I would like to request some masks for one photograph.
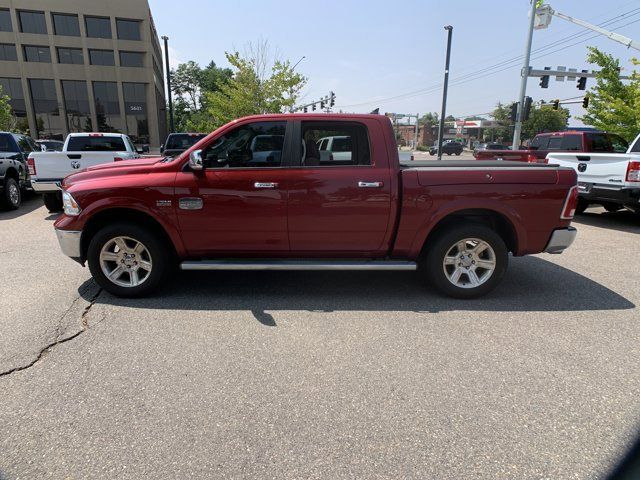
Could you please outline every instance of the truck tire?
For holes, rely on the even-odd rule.
[[[442,293],[455,298],[466,299],[477,298],[490,292],[500,283],[506,271],[508,264],[508,250],[502,238],[492,229],[482,224],[472,223],[465,224],[449,227],[437,234],[435,238],[426,245],[425,250],[419,263],[419,270],[432,286]]]
[[[585,200],[583,198],[579,198],[577,204],[575,212],[576,215],[580,215],[584,213],[587,208],[589,207],[589,203]]]
[[[6,177],[4,181],[4,188],[2,194],[2,204],[5,208],[9,210],[13,210],[17,209],[21,205],[22,199],[22,194],[18,183],[15,178],[11,177]]]
[[[602,205],[604,209],[608,212],[613,213],[620,211],[623,207],[624,206],[615,203],[611,203],[609,202],[607,203],[603,203]]]
[[[50,213],[58,213],[63,211],[63,205],[62,196],[61,192],[53,192],[49,193],[43,193],[43,200],[44,204]]]
[[[165,278],[172,258],[166,245],[158,235],[149,229],[129,223],[116,223],[105,227],[97,232],[90,241],[87,253],[88,266],[93,277],[100,286],[113,295],[120,297],[139,297],[149,294],[159,286]]]

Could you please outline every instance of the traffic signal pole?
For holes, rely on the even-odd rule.
[[[438,160],[442,160],[442,148],[446,110],[446,106],[448,87],[449,70],[451,49],[452,33],[453,27],[449,25],[444,27],[448,32],[447,46],[445,67],[445,71],[443,91],[442,106],[438,137]]]
[[[529,26],[525,51],[523,67],[521,73],[521,81],[519,99],[512,146],[513,150],[519,149],[520,139],[522,129],[523,117],[523,109],[526,92],[527,81],[529,76],[530,62],[530,58],[536,10],[536,0],[531,0],[531,6],[529,22]]]

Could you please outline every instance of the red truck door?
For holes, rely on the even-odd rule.
[[[386,253],[390,227],[392,196],[392,182],[383,130],[377,121],[365,119],[361,122],[333,120],[295,121],[294,126],[292,155],[296,166],[292,167],[289,186],[288,219],[290,249],[301,256],[356,255],[381,256]]]
[[[287,163],[288,153],[285,140],[292,127],[285,121],[259,121],[237,125],[215,138],[201,151],[206,167],[201,171],[192,171],[186,166],[177,174],[175,188],[175,200],[182,237],[186,248],[191,255],[258,253],[262,255],[276,254],[290,250],[287,232],[287,185],[286,170],[280,167]]]

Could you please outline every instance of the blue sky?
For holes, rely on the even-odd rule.
[[[307,102],[333,91],[337,94],[336,105],[346,111],[367,112],[379,106],[382,112],[421,113],[440,110],[441,90],[446,42],[445,24],[454,26],[449,98],[447,112],[457,117],[490,112],[498,101],[509,102],[516,98],[519,88],[519,73],[522,63],[517,57],[523,54],[527,26],[528,0],[481,1],[477,0],[437,1],[325,0],[321,2],[282,0],[209,1],[203,0],[149,0],[159,34],[170,36],[171,63],[193,60],[203,65],[213,60],[219,65],[227,66],[223,52],[263,39],[293,63],[306,56],[297,68],[310,79],[303,96]],[[596,46],[620,58],[628,74],[632,67],[629,59],[640,54],[603,37],[589,38],[596,34],[554,17],[549,29],[534,32],[533,48],[547,48],[533,55],[532,66],[536,68],[564,66],[587,70],[586,45]],[[558,11],[593,23],[612,22],[606,27],[640,41],[640,1],[552,0],[551,5]],[[537,79],[530,79],[527,92],[535,100],[563,99],[582,95],[573,82],[558,83],[552,79],[548,90],[540,89]],[[573,117],[583,114],[581,106],[571,106]],[[580,125],[575,117],[570,124]]]

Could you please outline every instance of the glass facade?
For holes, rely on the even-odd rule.
[[[124,129],[121,117],[121,113],[119,99],[117,82],[93,82],[93,89],[98,128],[98,132],[111,132],[122,133]]]
[[[59,108],[54,80],[46,79],[30,79],[28,80],[36,126],[36,137],[41,138],[50,138],[62,140],[64,135],[64,127]]]
[[[149,143],[149,135],[148,116],[146,96],[146,84],[142,83],[126,83],[122,83],[124,96],[127,133],[135,143],[142,144]]]
[[[141,30],[140,26],[141,22],[137,20],[131,20],[117,19],[116,22],[117,29],[118,39],[125,40],[141,40]]]
[[[51,63],[51,54],[49,46],[34,46],[24,45],[24,55],[25,61],[30,62]]]
[[[55,35],[76,36],[80,36],[79,20],[77,15],[65,14],[58,14],[54,13],[52,16],[54,28]]]
[[[11,32],[13,31],[11,18],[10,11],[7,9],[0,9],[0,31],[7,32]]]
[[[87,35],[88,37],[103,38],[112,38],[111,23],[110,18],[106,17],[97,17],[85,16],[85,20]]]
[[[104,50],[91,49],[89,51],[90,65],[115,66],[114,52],[110,50]]]
[[[63,48],[59,47],[57,50],[58,54],[58,62],[62,64],[84,64],[83,52],[82,49],[74,48]]]
[[[0,61],[17,61],[17,54],[15,45],[11,44],[0,44]]]
[[[25,33],[48,34],[47,30],[44,12],[24,11],[18,11],[18,16],[20,24],[20,31]]]
[[[66,115],[68,130],[70,132],[89,132],[93,131],[88,93],[86,81],[62,80],[62,86]]]
[[[124,67],[136,67],[140,68],[144,67],[144,52],[130,52],[120,51],[120,65]]]
[[[9,103],[12,108],[14,116],[23,118],[27,116],[24,94],[21,79],[17,78],[0,78],[0,85],[2,88],[2,93],[10,98]]]

